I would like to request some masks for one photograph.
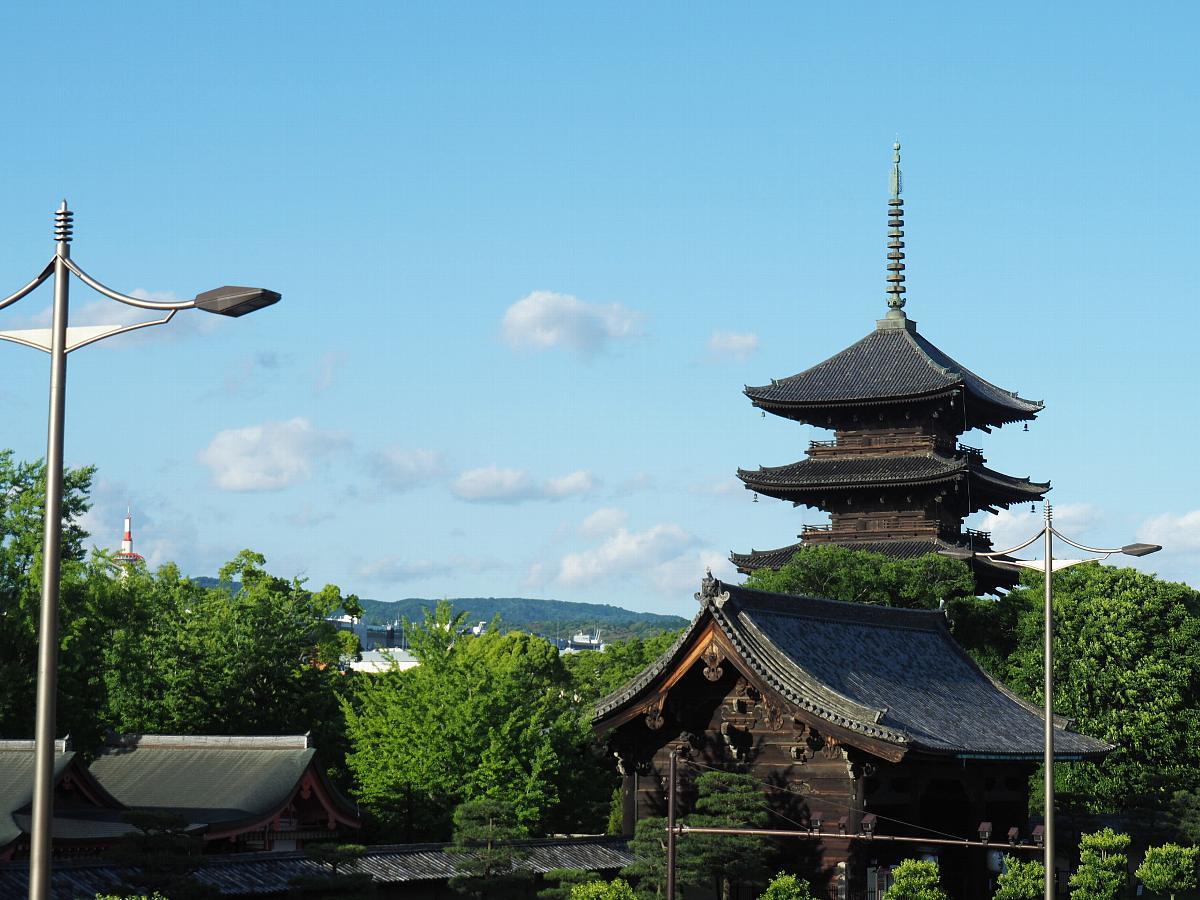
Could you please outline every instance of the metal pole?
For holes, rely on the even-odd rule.
[[[668,811],[667,838],[666,889],[666,900],[675,900],[676,850],[676,779],[677,751],[671,750],[669,758]]]
[[[50,895],[51,858],[51,829],[53,810],[53,778],[55,755],[61,528],[63,489],[64,408],[66,373],[66,334],[68,319],[68,271],[64,261],[70,254],[71,225],[72,215],[64,200],[55,215],[55,235],[56,245],[47,449],[45,464],[46,485],[42,583],[36,701],[35,752],[35,777],[33,794],[29,894],[30,900],[46,900]]]
[[[1045,900],[1055,900],[1054,873],[1055,845],[1054,816],[1054,767],[1052,637],[1053,633],[1052,588],[1053,564],[1053,545],[1052,506],[1047,500],[1045,504],[1044,565],[1044,861],[1045,875],[1044,894]]]

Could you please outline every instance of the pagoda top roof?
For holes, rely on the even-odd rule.
[[[967,474],[990,489],[989,494],[1014,495],[1019,500],[1039,499],[1051,488],[1049,483],[1039,483],[1003,474],[975,461],[970,455],[946,456],[936,453],[914,455],[893,455],[811,458],[779,467],[761,467],[755,471],[739,469],[737,475],[748,488],[771,495],[778,491],[802,491],[808,489],[837,490],[870,487],[894,487],[933,484],[952,480]]]
[[[823,362],[793,376],[757,387],[743,389],[754,405],[785,417],[804,418],[797,414],[807,410],[923,401],[962,390],[971,399],[965,415],[970,427],[996,425],[1034,418],[1045,405],[1040,401],[1030,401],[990,383],[941,351],[918,333],[915,321],[907,318],[901,310],[892,310],[870,334]]]
[[[896,758],[914,750],[962,758],[1040,759],[1043,751],[1042,710],[1023,700],[985,673],[951,637],[946,617],[941,611],[913,610],[756,591],[723,583],[707,576],[697,596],[702,609],[676,644],[624,687],[598,702],[594,720],[599,729],[613,726],[623,712],[642,707],[650,695],[670,689],[672,672],[692,656],[696,644],[714,632],[737,670],[853,745],[860,737],[865,746],[890,747]],[[1055,718],[1055,748],[1060,758],[1099,758],[1112,749],[1108,743],[1069,730],[1067,721]]]

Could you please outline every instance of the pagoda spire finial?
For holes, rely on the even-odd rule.
[[[902,181],[900,166],[900,144],[898,140],[893,146],[893,156],[890,183],[888,247],[887,260],[887,286],[889,318],[904,318],[903,308],[905,304],[904,247]]]

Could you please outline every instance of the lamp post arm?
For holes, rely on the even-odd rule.
[[[1123,552],[1123,548],[1093,548],[1082,545],[1069,538],[1052,528],[1053,533],[1057,538],[1074,547],[1083,551],[1097,554],[1101,554],[1105,557],[1114,554]]]
[[[1043,528],[1026,541],[1013,547],[1004,550],[987,552],[987,553],[975,552],[971,555],[986,558],[994,558],[1008,555],[1031,545],[1045,534],[1047,529]]]
[[[129,296],[107,287],[89,275],[72,260],[68,258],[64,261],[68,269],[85,284],[108,298],[127,305],[150,310],[177,310],[193,308],[196,300],[191,300],[172,302],[150,301]]]
[[[55,263],[52,259],[47,265],[40,274],[19,290],[0,301],[0,309],[5,308],[15,303],[34,290],[44,282],[54,273],[55,267]]]

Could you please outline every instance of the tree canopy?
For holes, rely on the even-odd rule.
[[[1074,728],[1116,745],[1104,761],[1057,766],[1056,785],[1062,795],[1094,813],[1114,812],[1134,806],[1165,807],[1174,793],[1200,787],[1200,594],[1186,585],[1167,582],[1133,569],[1088,564],[1076,566],[1054,575],[1055,633],[1055,711],[1074,720]],[[1002,679],[1027,698],[1041,704],[1043,677],[1041,641],[1044,627],[1041,604],[1042,578],[1034,572],[1012,594],[1021,609],[1017,624],[1018,641]]]
[[[356,778],[358,799],[381,821],[387,832],[405,840],[434,839],[448,832],[447,811],[464,801],[490,799],[511,804],[518,822],[532,833],[602,831],[615,778],[601,767],[590,733],[590,707],[579,697],[556,649],[541,637],[490,629],[478,636],[458,634],[458,618],[444,601],[418,626],[406,625],[419,667],[356,680],[344,707],[352,752],[347,761]]]

